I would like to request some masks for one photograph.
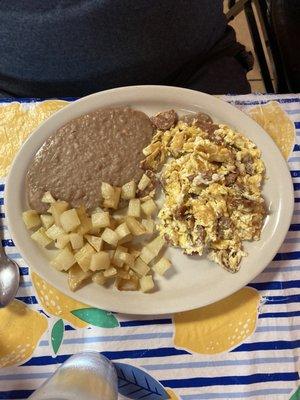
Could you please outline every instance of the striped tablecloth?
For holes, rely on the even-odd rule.
[[[173,399],[193,400],[208,399],[268,399],[277,400],[300,399],[299,382],[300,312],[300,152],[300,95],[250,95],[223,97],[245,111],[254,105],[265,103],[272,99],[278,100],[295,123],[297,136],[293,152],[288,161],[295,188],[295,209],[292,223],[286,239],[272,263],[248,286],[226,300],[205,308],[186,313],[147,318],[138,316],[113,315],[97,309],[86,311],[89,306],[70,299],[45,282],[28,268],[13,243],[8,232],[3,207],[0,216],[2,225],[3,243],[8,254],[20,264],[22,277],[16,301],[8,308],[0,311],[0,399],[25,399],[53,373],[57,366],[75,352],[91,349],[101,352],[109,358],[119,362],[120,392],[132,399],[164,399],[169,395]],[[0,103],[0,168],[5,171],[18,147],[31,129],[58,108],[65,105],[61,102],[40,103],[36,100],[29,100],[19,104]],[[0,182],[0,206],[3,206],[3,193],[5,189],[5,177]]]

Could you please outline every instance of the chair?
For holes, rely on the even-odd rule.
[[[300,58],[299,53],[300,47],[299,43],[300,37],[300,0],[228,0],[228,8],[227,19],[232,20],[244,9],[254,48],[257,57],[265,87],[267,92],[271,93],[278,92],[300,92]],[[264,41],[273,60],[277,81],[276,89],[272,82],[270,69],[267,63],[262,41]],[[255,5],[264,33],[264,38],[259,33],[258,27],[253,8],[253,5]]]

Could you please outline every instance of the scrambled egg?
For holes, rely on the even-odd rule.
[[[160,222],[158,227],[161,233],[171,245],[181,247],[186,254],[200,254],[207,253],[209,258],[233,273],[238,271],[242,257],[247,255],[243,249],[242,240],[259,240],[266,211],[265,201],[262,196],[261,188],[265,172],[265,167],[261,157],[261,153],[253,142],[224,125],[212,125],[203,130],[195,125],[189,126],[185,123],[179,122],[176,127],[165,132],[157,131],[151,143],[145,150],[147,167],[155,171],[159,170],[161,166],[165,162],[161,177],[165,195],[165,202],[159,213]]]

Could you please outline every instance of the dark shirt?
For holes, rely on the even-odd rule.
[[[140,84],[173,84],[201,89],[201,69],[214,64],[220,52],[221,58],[229,54],[232,60],[241,49],[236,44],[233,32],[229,32],[223,12],[223,0],[24,0],[0,0],[0,92],[4,95],[34,97],[59,96],[79,96],[113,87]],[[210,80],[213,69],[204,73]],[[240,63],[235,60],[240,70],[244,71]],[[205,83],[214,87],[215,82]],[[217,79],[214,74],[212,80]]]

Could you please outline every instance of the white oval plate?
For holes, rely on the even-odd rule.
[[[280,152],[272,140],[259,125],[242,112],[227,103],[209,95],[194,91],[180,88],[159,86],[132,86],[105,91],[88,96],[72,103],[52,116],[39,127],[26,141],[15,159],[6,183],[5,200],[9,229],[15,243],[28,265],[47,281],[67,295],[92,306],[112,311],[130,314],[162,314],[183,311],[207,305],[226,297],[246,285],[267,266],[277,252],[285,237],[289,227],[293,210],[293,191],[291,178],[287,165]],[[204,111],[208,113],[218,121],[227,124],[251,139],[262,151],[262,156],[266,166],[267,178],[263,191],[271,213],[266,220],[260,242],[246,243],[245,247],[249,254],[243,261],[239,272],[233,275],[205,258],[186,256],[177,249],[168,249],[168,254],[174,266],[166,278],[156,278],[159,289],[150,295],[137,292],[121,292],[111,288],[105,288],[92,283],[74,293],[69,290],[66,275],[58,272],[49,265],[50,255],[33,242],[22,221],[21,214],[27,208],[25,192],[25,182],[26,172],[32,159],[45,140],[61,126],[72,119],[100,107],[125,105],[141,110],[150,115],[165,109],[173,108],[180,114],[189,112]]]

